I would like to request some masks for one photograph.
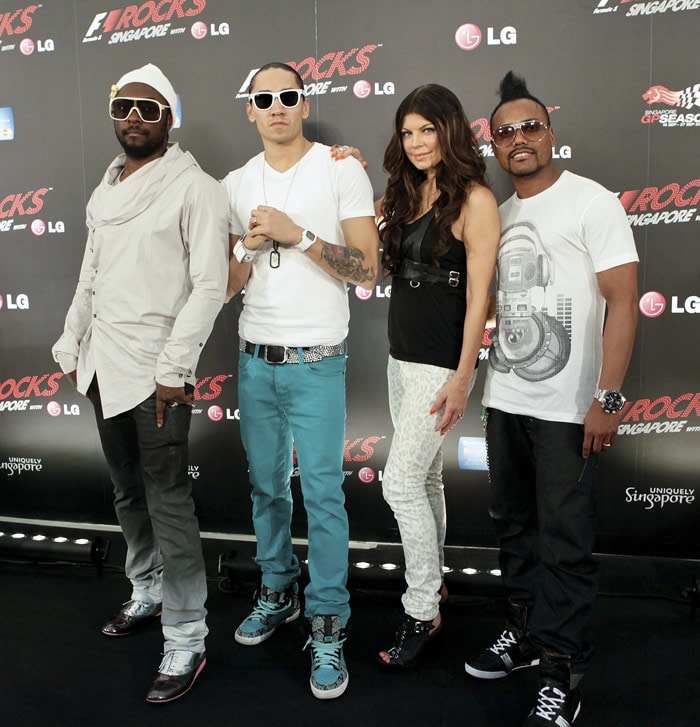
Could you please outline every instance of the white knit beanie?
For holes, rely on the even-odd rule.
[[[117,83],[112,86],[111,91],[111,97],[114,97],[122,87],[130,83],[142,83],[150,86],[163,96],[169,105],[174,127],[178,125],[179,121],[177,113],[177,96],[171,83],[159,68],[151,62],[139,68],[128,72],[121,77]]]

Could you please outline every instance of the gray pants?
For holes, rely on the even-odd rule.
[[[399,528],[404,553],[407,588],[402,600],[406,614],[420,620],[432,620],[438,613],[439,596],[438,591],[442,583],[446,524],[444,489],[442,475],[442,445],[444,438],[434,427],[441,413],[429,414],[431,407],[441,389],[454,375],[454,370],[428,365],[402,361],[389,357],[388,368],[389,402],[394,434],[382,482],[384,498],[392,509]]]
[[[156,393],[131,410],[107,419],[103,418],[98,387],[95,379],[88,393],[95,409],[99,434],[115,492],[115,510],[127,544],[126,573],[133,586],[132,598],[163,603],[161,619],[165,641],[164,650],[184,649],[201,653],[208,630],[205,623],[206,578],[198,522],[194,509],[191,483],[188,476],[188,437],[191,415],[190,406],[166,408],[164,426],[158,430],[155,417]]]

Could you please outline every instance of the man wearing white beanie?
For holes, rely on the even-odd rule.
[[[131,597],[101,629],[106,636],[124,636],[160,615],[165,642],[163,658],[146,700],[153,703],[169,702],[187,693],[205,664],[206,579],[198,524],[193,503],[187,451],[196,364],[225,298],[228,256],[228,200],[219,183],[203,172],[193,157],[169,140],[169,131],[177,121],[177,95],[167,77],[152,63],[125,74],[111,89],[109,111],[122,152],[111,164],[87,205],[88,239],[76,291],[66,318],[64,332],[53,348],[54,358],[77,387],[94,405],[99,433],[115,493],[115,509],[127,544],[126,573],[132,584]]]

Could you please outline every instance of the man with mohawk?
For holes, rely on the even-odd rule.
[[[491,117],[492,146],[496,159],[511,179],[516,193],[499,207],[502,233],[498,261],[497,321],[484,391],[492,516],[499,543],[499,560],[508,599],[505,629],[491,646],[466,661],[466,672],[480,679],[497,679],[523,667],[539,665],[540,687],[537,701],[524,726],[571,725],[580,712],[579,682],[593,654],[588,635],[597,588],[598,568],[593,556],[596,473],[599,454],[614,445],[625,398],[620,393],[633,348],[637,316],[637,252],[624,211],[615,195],[594,181],[557,168],[552,161],[554,134],[546,106],[528,91],[525,81],[510,71],[500,83],[500,101]]]

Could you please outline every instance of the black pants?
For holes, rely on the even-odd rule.
[[[573,671],[580,673],[588,667],[592,653],[589,631],[598,584],[598,566],[592,555],[594,539],[597,455],[592,455],[586,460],[582,457],[583,427],[577,424],[552,422],[490,409],[487,418],[487,446],[492,494],[491,514],[498,538],[501,572],[511,600],[531,605],[532,613],[529,623],[531,639],[538,646],[572,657]]]

